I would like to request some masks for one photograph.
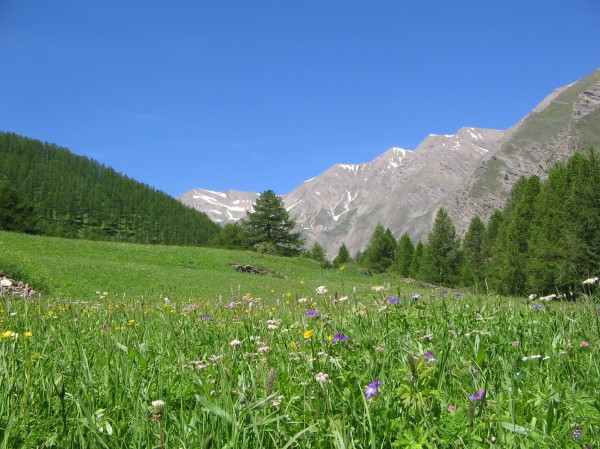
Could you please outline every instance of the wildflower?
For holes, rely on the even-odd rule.
[[[286,296],[288,299],[292,297],[292,293],[291,292],[287,292],[286,295]]]
[[[233,309],[236,305],[237,303],[234,301],[232,301],[228,303],[228,308]]]
[[[589,343],[586,341],[581,341],[579,346],[582,348],[586,348],[589,347]]]
[[[428,358],[433,357],[434,353],[433,351],[430,351],[425,353],[424,352],[423,356]]]
[[[456,408],[454,405],[450,404],[447,407],[447,411],[449,412],[453,412],[457,409]]]
[[[198,307],[197,305],[191,304],[187,306],[183,309],[184,314],[185,313],[187,313],[195,311]]]
[[[376,381],[371,382],[368,386],[364,393],[367,399],[369,399],[378,394],[378,389],[381,385],[380,381],[374,380]]]
[[[237,339],[232,340],[229,344],[229,345],[233,347],[241,345],[241,341]]]
[[[347,268],[344,266],[340,266],[339,269],[341,271],[343,271]]]
[[[151,404],[155,412],[158,413],[162,411],[166,404],[165,401],[161,400],[154,400],[156,401],[152,401]]]
[[[278,325],[274,324],[268,324],[267,329],[270,330],[276,330],[278,329]]]
[[[543,305],[532,305],[532,310],[544,310],[545,308],[545,306]]]
[[[454,293],[454,294],[453,296],[457,298],[460,298],[462,296],[461,293]]]
[[[327,293],[327,288],[324,286],[320,286],[316,288],[316,293],[319,294],[323,294]]]
[[[400,303],[400,301],[397,297],[393,296],[390,296],[386,298],[386,301],[390,303],[392,305],[396,305]]]
[[[418,293],[416,294],[415,294],[411,297],[413,300],[420,299],[422,295]]]
[[[573,439],[575,440],[579,439],[580,435],[582,431],[582,429],[581,427],[577,427],[573,430],[572,435],[573,433]]]
[[[268,346],[262,346],[264,347],[259,347],[257,350],[258,353],[265,353],[269,351],[270,349],[270,347]]]
[[[127,325],[130,327],[135,327],[136,325],[136,323],[134,319],[129,319]]]
[[[290,348],[293,350],[295,350],[297,347],[296,341],[295,343],[293,340],[290,344]]]
[[[313,336],[314,332],[314,330],[308,330],[303,333],[304,339],[309,339]]]
[[[31,338],[33,334],[32,333],[31,331],[26,331],[24,334],[25,337],[27,338]]]
[[[330,340],[331,341],[348,341],[349,339],[350,338],[340,333],[336,333]]]
[[[303,297],[304,298],[299,298],[297,302],[299,303],[303,303],[307,302],[307,298]]]
[[[0,334],[0,338],[6,339],[11,337],[14,333],[12,330],[8,330],[3,333]]]
[[[486,391],[483,389],[482,389],[478,391],[480,392],[475,393],[470,396],[469,397],[470,400],[477,400],[481,399],[485,397]]]
[[[171,303],[170,299],[167,297],[165,297],[164,300],[164,304],[165,306],[169,306]]]
[[[214,319],[214,316],[213,315],[203,314],[199,316],[201,317],[200,318],[204,320],[210,320]]]
[[[320,383],[331,383],[331,381],[329,378],[328,374],[320,372],[317,375],[315,378],[316,381]]]
[[[319,309],[317,309],[307,312],[305,312],[305,316],[310,317],[314,317],[320,313]]]

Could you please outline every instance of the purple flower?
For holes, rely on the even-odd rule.
[[[470,396],[469,397],[470,400],[477,400],[481,399],[485,397],[486,391],[483,389],[482,388],[479,392],[475,393]]]
[[[396,297],[394,296],[390,296],[386,298],[386,301],[393,305],[396,305],[400,303],[400,300]]]
[[[335,334],[331,340],[332,341],[348,341],[349,339],[350,338],[342,334],[338,333],[336,334]]]
[[[305,316],[309,317],[313,317],[319,314],[319,309],[315,309],[315,310],[307,312],[305,312]]]
[[[427,366],[428,365],[432,363],[437,363],[440,361],[436,358],[432,358],[434,357],[430,358],[426,361]]]
[[[203,314],[199,316],[201,317],[199,318],[203,319],[207,319],[211,320],[214,319],[214,316],[212,315]]]
[[[427,358],[433,357],[434,353],[433,351],[429,351],[423,354],[424,357],[429,357]]]
[[[417,293],[418,294],[414,294],[412,297],[412,299],[416,300],[417,299],[421,298],[421,294]]]
[[[228,308],[230,308],[231,309],[235,307],[236,306],[236,302],[235,301],[231,301],[230,303],[229,301]]]
[[[580,435],[582,431],[582,428],[580,427],[576,427],[573,431],[573,439],[575,440],[579,439]]]
[[[543,305],[532,305],[532,310],[544,310],[545,308],[545,306]]]
[[[380,381],[374,380],[376,381],[371,382],[368,386],[364,393],[367,399],[369,399],[376,395],[378,393],[378,389],[381,385]]]
[[[454,293],[454,297],[459,298],[462,296],[461,293]]]

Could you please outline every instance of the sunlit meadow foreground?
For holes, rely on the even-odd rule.
[[[478,296],[444,290],[378,288],[359,294],[341,283],[309,290],[299,281],[290,281],[289,291],[237,292],[215,300],[181,301],[166,298],[123,300],[122,296],[100,293],[96,301],[28,300],[4,298],[2,312],[0,429],[3,447],[167,448],[363,448],[407,447],[418,448],[495,447],[598,447],[600,418],[599,315],[593,301],[534,303],[525,300]]]

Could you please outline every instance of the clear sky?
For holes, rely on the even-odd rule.
[[[197,187],[221,191],[231,189],[259,192],[270,189],[282,195],[337,163],[369,162],[392,146],[413,149],[430,133],[452,134],[463,126],[505,129],[516,123],[554,89],[580,79],[600,67],[600,0],[413,0],[0,0],[0,129],[51,142],[98,161],[130,177],[175,196]]]

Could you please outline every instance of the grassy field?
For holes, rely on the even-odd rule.
[[[26,300],[4,297],[0,317],[0,448],[162,448],[453,448],[462,447],[501,448],[596,447],[600,439],[599,353],[600,327],[596,297],[576,303],[528,303],[523,299],[426,288],[362,275],[357,267],[324,271],[308,259],[283,259],[244,252],[83,242],[0,233],[0,267],[46,289],[42,299]],[[255,265],[270,274],[252,275],[232,270],[230,263]]]

